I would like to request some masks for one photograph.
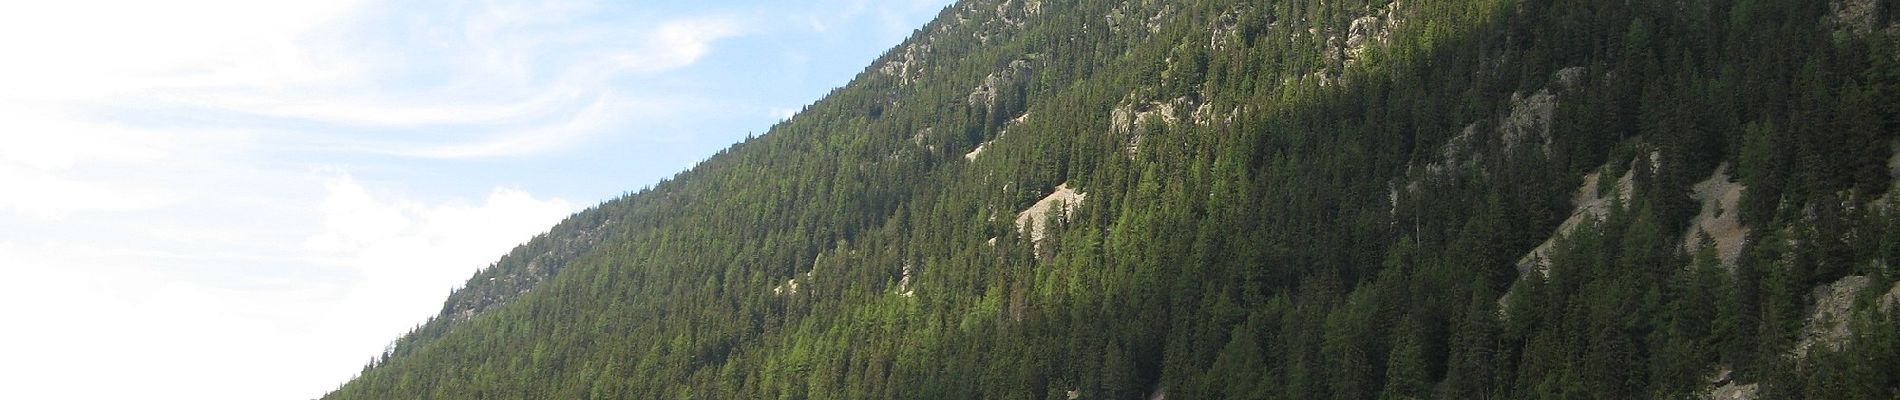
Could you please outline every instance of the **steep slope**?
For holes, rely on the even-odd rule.
[[[1900,270],[1900,208],[1888,193],[1899,174],[1889,167],[1900,110],[1900,56],[1886,3],[1703,0],[1639,5],[1533,1],[1347,2],[970,0],[957,3],[842,87],[791,119],[660,184],[584,212],[473,278],[432,320],[327,398],[1059,398],[1683,397],[1712,390],[1785,398],[1888,398],[1900,387],[1900,319],[1884,297]]]

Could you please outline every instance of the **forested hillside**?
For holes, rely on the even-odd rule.
[[[583,212],[473,277],[437,316],[325,399],[914,398],[1104,399],[1145,398],[1675,398],[1708,395],[1772,398],[1894,399],[1900,388],[1900,196],[1888,194],[1900,177],[1900,7],[1889,0],[1684,0],[1668,2],[1519,1],[967,0],[952,6],[853,80],[763,135],[743,141],[669,180]]]

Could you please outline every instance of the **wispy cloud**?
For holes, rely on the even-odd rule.
[[[341,382],[377,348],[436,310],[443,295],[477,269],[577,209],[575,203],[502,185],[472,199],[452,193],[404,196],[416,183],[367,184],[355,178],[348,163],[312,173],[307,160],[283,158],[317,149],[339,158],[474,159],[561,151],[667,110],[677,94],[636,91],[629,83],[690,68],[715,50],[718,41],[743,33],[735,19],[715,16],[674,16],[638,24],[627,21],[579,21],[591,11],[545,2],[481,3],[447,12],[358,8],[358,1],[279,3],[188,0],[179,2],[14,2],[0,9],[0,114],[0,226],[0,273],[34,286],[0,291],[0,301],[16,304],[48,302],[58,306],[6,308],[0,317],[36,329],[0,331],[0,375],[11,376],[0,397],[37,398],[80,384],[81,370],[121,377],[127,390],[164,397],[241,398],[310,396]],[[204,391],[205,382],[187,373],[239,382]],[[134,340],[117,336],[132,329],[147,332]],[[234,372],[229,365],[268,366]],[[100,399],[132,394],[102,391]],[[125,362],[103,363],[104,353]]]
[[[709,52],[713,42],[739,34],[740,30],[737,21],[729,17],[713,17],[709,18],[692,18],[665,22],[647,36],[647,44],[643,48],[622,54],[612,59],[620,66],[632,71],[649,73],[677,69],[692,65]]]
[[[0,303],[35,306],[0,308],[0,319],[28,329],[0,329],[1,398],[306,398],[334,387],[395,336],[436,310],[449,287],[584,204],[661,178],[798,108],[766,108],[809,101],[863,68],[860,58],[896,41],[883,16],[914,5],[856,0],[738,4],[480,0],[255,2],[238,0],[0,2],[0,123],[0,253],[0,274],[22,284],[0,291]],[[74,393],[91,376],[117,376],[121,384],[94,392]]]
[[[212,113],[289,121],[353,142],[367,135],[383,141],[433,140],[441,148],[487,148],[481,151],[393,152],[428,157],[498,156],[557,150],[562,146],[494,146],[496,136],[508,136],[513,143],[543,142],[572,145],[576,135],[595,134],[611,128],[600,113],[615,104],[664,102],[674,93],[629,92],[626,79],[671,72],[692,66],[713,51],[715,43],[744,33],[743,24],[734,16],[708,15],[581,24],[592,8],[554,3],[490,3],[462,13],[420,14],[410,21],[388,21],[392,16],[350,10],[350,1],[263,15],[260,22],[233,25],[206,11],[233,4],[201,0],[158,15],[178,18],[127,18],[132,29],[156,20],[196,29],[150,28],[156,36],[90,33],[132,31],[99,25],[70,26],[20,22],[76,19],[84,7],[16,7],[0,19],[0,53],[23,55],[34,62],[0,64],[0,115],[18,113],[21,105],[58,104],[90,113],[138,119],[140,112]],[[80,44],[44,45],[47,30],[76,38]],[[388,46],[360,46],[368,35],[377,38],[369,43],[400,43]]]
[[[9,2],[0,6],[0,48],[12,61],[0,66],[0,96],[38,98],[87,98],[163,86],[261,58],[272,58],[274,47],[315,27],[325,24],[356,6],[356,1],[305,1],[286,5],[234,0],[191,0],[160,2],[83,1]]]
[[[434,158],[463,158],[488,157],[541,152],[572,145],[634,116],[650,114],[652,110],[667,107],[663,102],[652,102],[640,103],[625,99],[603,98],[591,102],[588,106],[554,122],[518,130],[506,130],[495,136],[445,145],[425,145],[415,149],[401,150],[394,153],[408,156]]]
[[[315,210],[318,224],[297,236],[303,243],[268,254],[230,253],[224,245],[204,247],[194,239],[232,240],[216,226],[166,230],[165,235],[183,235],[182,241],[143,247],[119,242],[131,238],[98,233],[114,240],[98,243],[70,240],[20,242],[0,240],[0,270],[16,283],[0,293],[0,303],[37,305],[0,308],[0,317],[24,328],[0,331],[0,353],[13,362],[0,363],[0,374],[9,378],[0,393],[10,398],[123,398],[129,396],[167,398],[229,398],[308,397],[332,388],[377,349],[438,309],[440,298],[478,268],[575,210],[569,201],[538,197],[520,190],[497,186],[483,198],[430,201],[407,198],[365,184],[344,173],[330,172]],[[99,374],[115,376],[118,384],[81,393],[69,392]],[[193,279],[207,270],[223,275],[215,279]]]

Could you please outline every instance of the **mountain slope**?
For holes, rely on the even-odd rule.
[[[1678,397],[1717,389],[1779,397],[1887,398],[1900,386],[1900,341],[1891,296],[1900,248],[1900,207],[1888,193],[1900,171],[1893,145],[1900,109],[1893,6],[1849,2],[1696,0],[1658,6],[1527,2],[981,1],[960,1],[842,87],[791,119],[660,184],[584,212],[472,278],[443,312],[327,398],[1063,398]]]

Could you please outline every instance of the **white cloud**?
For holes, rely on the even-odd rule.
[[[466,62],[442,66],[441,85],[410,87],[365,86],[385,75],[402,74],[399,57],[385,54],[330,55],[320,58],[360,60],[352,64],[380,65],[307,86],[311,94],[298,94],[295,90],[234,88],[169,95],[158,102],[280,118],[367,127],[395,128],[419,132],[461,131],[445,144],[440,133],[418,135],[438,145],[417,146],[400,136],[366,141],[374,152],[432,158],[465,158],[532,154],[569,147],[580,139],[608,132],[612,126],[668,108],[674,94],[629,94],[618,88],[615,79],[663,73],[692,66],[712,51],[714,42],[741,34],[737,20],[727,17],[691,17],[666,21],[654,27],[633,31],[580,28],[536,28],[565,20],[558,11],[495,12],[514,8],[501,8],[467,17],[461,42],[441,43],[443,51],[461,56]],[[607,38],[634,37],[633,46],[567,49],[551,55],[548,50],[569,42],[623,42]]]
[[[433,146],[397,153],[412,156],[434,158],[469,158],[534,153],[565,147],[643,111],[626,101],[614,99],[599,99],[570,117],[549,124],[506,133],[497,137],[447,145]]]
[[[799,112],[799,108],[793,107],[772,107],[767,110],[768,115],[776,119],[783,120],[787,120],[795,116]]]
[[[332,179],[327,185],[327,195],[321,206],[322,229],[304,242],[313,257],[356,271],[360,276],[323,321],[329,332],[325,341],[339,351],[311,359],[331,367],[325,373],[355,373],[346,367],[360,364],[389,342],[438,311],[443,297],[478,270],[576,210],[574,205],[562,199],[540,199],[517,189],[494,188],[479,205],[458,199],[432,204],[377,194],[346,174]],[[337,375],[332,382],[341,382],[348,375]]]
[[[0,242],[0,256],[10,261],[2,270],[11,282],[0,294],[0,300],[17,306],[0,309],[0,318],[11,321],[9,329],[0,330],[0,356],[10,361],[0,364],[0,396],[16,398],[104,399],[146,397],[244,398],[305,396],[324,387],[286,377],[310,373],[316,369],[285,361],[294,358],[316,359],[326,348],[316,336],[303,336],[309,326],[298,325],[296,315],[309,313],[323,296],[321,288],[263,291],[214,286],[183,279],[169,273],[190,265],[121,248],[120,244],[95,245],[71,243],[17,244]],[[98,376],[114,376],[112,385],[96,385]]]
[[[417,49],[370,49],[319,44],[308,46],[323,54],[324,59],[357,60],[348,64],[368,66],[322,82],[310,82],[315,94],[286,93],[281,90],[229,90],[168,98],[207,108],[231,108],[260,115],[357,125],[394,126],[460,125],[532,122],[597,105],[589,99],[624,97],[611,82],[618,77],[666,72],[691,66],[711,51],[713,42],[740,34],[737,21],[728,17],[690,17],[666,21],[654,27],[632,30],[562,25],[574,19],[572,7],[530,8],[500,5],[478,11],[459,20],[437,22],[459,25],[464,34],[444,37],[426,29],[414,41],[425,44],[425,49],[446,55],[448,60],[412,60]],[[388,75],[409,75],[419,62],[434,70],[430,76],[440,84],[410,87],[364,84]],[[632,46],[602,46],[598,43],[627,43],[623,38],[634,38]],[[348,34],[318,39],[353,40]],[[588,43],[588,47],[568,48],[570,43]]]
[[[181,132],[131,128],[113,124],[61,118],[58,112],[30,106],[31,113],[3,113],[0,137],[0,185],[9,195],[0,196],[0,214],[14,212],[42,218],[60,219],[77,212],[100,211],[125,211],[154,209],[183,200],[181,192],[149,179],[132,179],[101,172],[130,168],[147,175],[201,168],[206,159],[246,146],[248,139],[243,135],[211,130]]]
[[[318,209],[321,216],[321,230],[305,242],[306,249],[370,273],[385,270],[418,270],[410,265],[455,264],[449,283],[457,283],[478,268],[497,258],[509,248],[548,228],[575,210],[572,204],[562,199],[538,200],[528,193],[516,189],[496,187],[479,206],[460,199],[433,204],[399,198],[380,198],[349,175],[339,175],[326,184],[326,195]],[[453,285],[439,285],[446,290]]]
[[[0,96],[38,98],[91,98],[203,79],[223,67],[253,60],[255,55],[270,55],[289,38],[327,22],[354,8],[356,1],[308,1],[282,3],[235,0],[189,0],[160,2],[79,0],[48,2],[8,2],[0,6],[0,52],[12,61],[0,65]]]
[[[653,21],[591,21],[598,6],[569,2],[489,2],[466,8],[365,11],[354,0],[301,2],[293,6],[230,0],[190,0],[182,2],[46,2],[0,5],[0,52],[14,62],[0,63],[0,115],[40,113],[32,107],[113,115],[127,112],[212,113],[283,120],[329,131],[379,130],[373,138],[351,138],[326,146],[357,149],[350,143],[366,143],[388,153],[440,158],[529,154],[564,148],[577,138],[607,132],[611,120],[599,114],[602,106],[663,102],[670,93],[629,94],[616,79],[664,73],[690,67],[712,52],[714,43],[743,33],[739,20],[725,16],[689,16]],[[416,147],[415,142],[432,142],[447,150],[387,150]],[[499,142],[555,143],[560,145],[498,146]]]
[[[650,73],[681,68],[692,65],[708,52],[712,42],[739,34],[737,21],[727,18],[695,18],[671,21],[662,25],[648,36],[647,45],[643,48],[622,54],[614,59],[623,67],[633,71]]]
[[[494,188],[480,205],[457,199],[434,204],[386,196],[379,197],[347,174],[332,179],[327,185],[327,194],[320,206],[321,230],[307,239],[304,246],[312,255],[355,270],[365,277],[360,290],[373,305],[378,303],[405,310],[389,316],[399,329],[431,315],[446,292],[515,246],[542,232],[577,209],[565,199],[538,199],[526,192],[508,188]],[[394,339],[394,333],[385,332],[384,340]],[[440,291],[417,290],[433,287]]]
[[[137,187],[115,183],[74,179],[58,173],[22,168],[0,164],[0,185],[10,194],[0,197],[0,211],[11,211],[41,219],[60,220],[78,212],[101,211],[128,211],[154,209],[177,201],[176,195],[161,187],[147,186]]]
[[[323,200],[305,205],[316,223],[306,227],[302,246],[243,248],[221,243],[199,247],[106,232],[86,241],[0,242],[0,273],[8,277],[0,295],[0,316],[10,327],[0,331],[0,398],[299,398],[317,395],[344,381],[385,344],[438,310],[442,296],[476,270],[573,212],[575,207],[565,200],[540,198],[518,189],[495,188],[479,199],[415,200],[392,195],[339,173],[323,184]],[[234,234],[224,225],[170,228],[162,235],[184,235],[187,243]],[[93,385],[98,376],[113,376],[113,385]],[[274,236],[271,232],[239,231],[235,235]],[[205,271],[217,271],[218,278],[206,279]]]

